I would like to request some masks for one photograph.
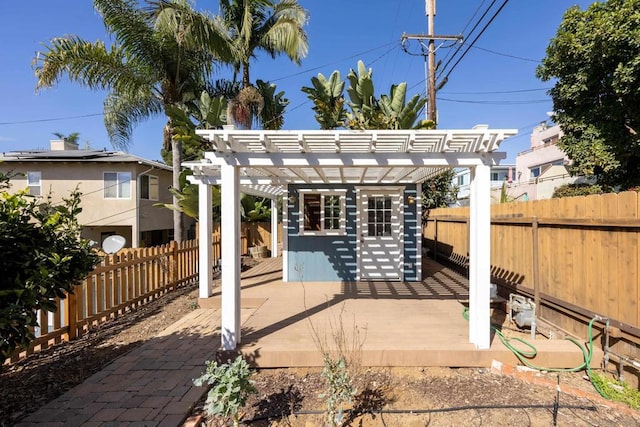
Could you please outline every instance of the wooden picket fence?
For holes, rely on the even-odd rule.
[[[173,241],[169,244],[148,248],[124,249],[113,255],[105,255],[102,261],[75,290],[64,299],[56,299],[57,310],[55,313],[39,312],[39,327],[35,332],[37,337],[28,349],[16,352],[6,363],[13,363],[33,353],[47,348],[52,345],[77,338],[90,328],[143,304],[147,303],[168,292],[197,280],[198,274],[198,256],[199,252],[198,239],[178,243]],[[213,261],[221,258],[221,243],[219,234],[213,234]],[[247,254],[247,238],[243,234],[241,248],[243,254]]]
[[[521,293],[534,299],[540,316],[567,331],[578,336],[586,336],[586,322],[595,315],[609,318],[614,336],[612,347],[621,353],[638,357],[640,340],[640,199],[637,192],[625,192],[617,194],[609,194],[491,205],[491,259],[493,279],[509,292]],[[432,257],[466,267],[468,262],[468,229],[469,208],[432,209],[423,228],[424,245]]]

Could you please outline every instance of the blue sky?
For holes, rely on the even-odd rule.
[[[511,0],[449,75],[448,83],[438,92],[437,104],[440,129],[466,129],[478,124],[487,124],[492,128],[518,129],[519,135],[505,141],[500,149],[508,153],[506,162],[513,163],[517,153],[528,148],[530,132],[537,123],[547,119],[547,112],[552,110],[552,103],[545,91],[553,85],[535,79],[535,70],[566,9],[575,4],[585,9],[593,1],[537,0]],[[35,93],[35,78],[31,63],[36,52],[53,37],[74,34],[91,41],[108,39],[101,20],[93,9],[91,1],[65,0],[23,0],[18,2],[3,1],[0,7],[0,141],[0,151],[46,148],[55,131],[65,134],[79,131],[81,144],[97,149],[112,148],[105,131],[101,115],[104,95],[63,80],[54,88]],[[337,69],[344,79],[360,58],[372,70],[377,95],[389,93],[390,85],[407,81],[410,95],[425,92],[423,56],[407,54],[401,47],[401,34],[427,33],[424,0],[298,0],[311,14],[307,29],[309,40],[309,54],[299,67],[286,60],[260,56],[252,69],[252,79],[272,80],[290,101],[285,121],[284,129],[317,129],[310,102],[299,88],[310,85],[310,78],[320,73],[328,76]],[[470,20],[479,7],[483,10],[492,2],[488,0],[439,0],[436,5],[435,34],[467,34],[475,22]],[[159,159],[164,118],[158,117],[142,124],[136,128],[128,151],[148,159]],[[446,42],[438,47],[437,58],[445,63],[455,47]],[[217,12],[218,2],[197,0],[196,7]],[[410,52],[419,52],[419,45],[414,41],[407,47]],[[504,1],[498,0],[491,10],[496,10]],[[230,71],[222,70],[221,77],[230,75]]]

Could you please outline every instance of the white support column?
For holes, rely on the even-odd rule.
[[[200,182],[198,185],[199,205],[199,264],[199,298],[209,298],[212,294],[212,208],[212,193],[210,185],[205,183]]]
[[[469,341],[479,349],[488,349],[490,345],[490,229],[491,204],[490,199],[490,167],[486,165],[480,165],[471,169],[470,219],[469,258]]]
[[[417,224],[416,235],[417,243],[416,248],[417,252],[416,267],[416,280],[421,282],[422,278],[422,241],[423,237],[422,216],[422,183],[416,183],[416,218]]]
[[[282,217],[283,228],[282,245],[282,274],[283,276],[282,281],[287,284],[288,281],[288,245],[289,223],[288,213],[289,199],[288,201],[289,194],[289,190],[283,194]]]
[[[271,257],[278,257],[278,205],[277,198],[272,198],[271,201]]]
[[[222,281],[221,290],[222,294],[221,321],[221,344],[223,350],[235,350],[241,341],[240,320],[240,244],[241,240],[240,227],[239,196],[240,192],[239,177],[239,168],[224,163],[221,167],[221,233],[222,255]]]

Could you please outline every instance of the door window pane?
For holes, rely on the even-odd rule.
[[[391,196],[371,196],[368,201],[368,236],[372,237],[381,236],[391,236]]]

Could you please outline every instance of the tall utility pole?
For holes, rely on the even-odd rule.
[[[402,39],[403,44],[407,40],[417,40],[422,44],[424,40],[428,40],[427,49],[427,62],[428,69],[425,77],[427,80],[427,90],[428,94],[427,99],[427,119],[437,123],[436,94],[436,64],[435,55],[436,49],[435,44],[435,40],[452,41],[461,41],[463,36],[457,35],[434,35],[434,24],[436,12],[435,7],[435,0],[425,0],[425,10],[428,21],[428,34],[403,34]]]

